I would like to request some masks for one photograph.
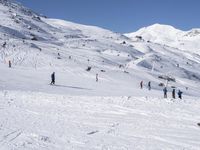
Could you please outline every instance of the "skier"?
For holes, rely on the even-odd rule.
[[[172,98],[175,99],[175,89],[173,89],[172,92]]]
[[[51,84],[55,85],[55,73],[54,71],[51,75],[51,83],[49,84],[53,85]]]
[[[140,88],[143,89],[143,81],[141,81],[140,84]]]
[[[182,98],[182,93],[183,93],[180,89],[178,92],[178,96],[181,100]]]
[[[96,74],[96,82],[98,82],[98,74]]]
[[[5,48],[7,43],[5,41],[2,46],[4,48]]]
[[[9,68],[11,68],[11,61],[9,59]]]
[[[164,98],[167,98],[167,88],[166,86],[163,90],[164,94]]]
[[[151,82],[149,80],[148,85],[148,89],[151,90]]]

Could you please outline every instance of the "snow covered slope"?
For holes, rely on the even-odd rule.
[[[5,150],[15,149],[26,150],[44,150],[83,149],[120,150],[159,149],[198,150],[199,146],[199,131],[198,123],[200,88],[200,60],[199,29],[194,29],[188,32],[178,30],[170,26],[156,25],[142,29],[135,33],[124,35],[97,27],[82,25],[57,19],[50,19],[36,13],[20,4],[6,0],[0,0],[0,117],[0,149]],[[183,90],[183,100],[171,100],[171,89]],[[51,72],[56,72],[56,86],[49,86]],[[169,88],[168,99],[164,100],[162,90],[165,85]],[[152,88],[151,92],[147,88],[147,84],[151,80]],[[139,82],[144,80],[144,89],[140,89]],[[100,80],[96,83],[96,73]],[[7,67],[10,60],[12,67]]]
[[[101,56],[103,52],[112,50],[119,51],[124,48],[125,53],[130,53],[133,54],[141,54],[132,48],[126,47],[120,44],[123,40],[127,39],[124,35],[116,34],[110,31],[95,27],[86,26],[60,20],[50,19],[46,19],[27,9],[18,4],[1,1],[0,12],[1,20],[1,30],[0,34],[2,47],[1,48],[1,62],[6,63],[6,61],[11,60],[15,66],[16,65],[31,67],[38,66],[38,67],[45,66],[49,65],[51,62],[51,65],[59,65],[65,61],[69,56],[79,57],[77,58],[82,62],[83,61],[87,62],[88,59],[92,59],[94,60],[99,59],[103,62],[104,58],[95,58],[97,54]],[[88,52],[88,56],[82,56],[83,51],[84,53]],[[65,60],[58,60],[58,57]],[[131,54],[128,58],[132,58]],[[116,64],[120,62],[114,62]]]
[[[0,94],[0,121],[1,125],[0,129],[0,150],[7,150],[13,149],[22,150],[95,150],[153,150],[158,149],[181,150],[198,150],[200,146],[199,138],[200,136],[199,127],[195,124],[200,119],[199,115],[200,111],[200,101],[196,99],[178,100],[165,100],[151,97],[147,98],[143,97],[92,97],[76,96],[74,97],[68,96],[47,94],[43,93],[2,91]]]

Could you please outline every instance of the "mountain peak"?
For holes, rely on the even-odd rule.
[[[156,32],[157,30],[157,32],[160,31],[167,31],[165,30],[170,31],[182,31],[178,29],[177,29],[170,25],[159,24],[157,23],[155,24],[154,24],[144,28],[143,29],[154,31]]]
[[[178,35],[180,35],[184,34],[184,31],[182,31],[173,27],[174,26],[159,24],[158,23],[147,27],[142,28],[137,31],[126,35],[127,36],[134,39],[135,37],[140,36],[146,41],[151,41],[157,43],[166,43],[174,41]]]
[[[160,24],[156,23],[158,24],[154,24],[147,27],[142,28],[135,32],[138,34],[138,33],[141,34],[146,33],[156,35],[164,34],[165,35],[173,35],[173,36],[178,33],[180,32],[184,32],[180,30],[175,28],[174,27],[169,25]]]
[[[125,35],[131,38],[134,38],[136,36],[141,36],[146,37],[147,35],[152,37],[162,37],[164,36],[166,38],[176,38],[178,36],[185,36],[183,35],[193,37],[199,35],[200,35],[200,30],[199,28],[195,28],[188,31],[184,31],[176,28],[170,25],[168,25],[156,23],[156,24],[151,25],[146,27],[144,27],[135,32],[131,33],[128,33]],[[147,38],[146,40],[148,40]]]

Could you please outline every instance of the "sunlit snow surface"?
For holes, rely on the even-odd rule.
[[[97,27],[77,24],[71,22],[43,17],[18,4],[9,2],[5,0],[0,0],[0,150],[125,150],[155,150],[159,149],[170,150],[200,150],[200,128],[197,124],[200,120],[200,43],[200,29],[193,29],[189,31],[181,31],[170,26],[156,24],[142,29],[134,33],[124,35]],[[171,99],[172,86],[176,88],[176,92],[180,89],[183,93],[183,99]],[[56,73],[56,86],[49,85],[52,71]],[[162,84],[168,86],[168,99],[163,99]],[[159,77],[165,76],[176,80],[168,83]],[[152,91],[147,90],[147,84],[150,80],[152,84]],[[144,80],[144,88],[140,89],[139,82]],[[8,68],[9,59],[13,67]],[[86,71],[87,67],[91,67],[91,71]],[[95,81],[98,73],[99,81]]]
[[[200,146],[199,137],[200,137],[199,128],[196,123],[200,119],[199,115],[200,111],[200,102],[195,98],[190,98],[183,100],[162,99],[149,97],[98,97],[78,96],[54,95],[42,93],[1,91],[0,96],[0,106],[1,128],[0,133],[1,137],[0,146],[2,150],[13,149],[28,150],[26,149],[55,150],[71,149],[82,150],[82,149],[89,150],[109,149],[116,150],[137,150],[146,149],[150,150],[161,149],[173,149],[180,150],[185,149],[198,150]]]

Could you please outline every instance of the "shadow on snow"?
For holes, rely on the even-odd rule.
[[[85,88],[72,86],[61,85],[55,84],[57,85],[52,85],[58,87],[69,88],[83,90],[93,90],[91,89]]]

